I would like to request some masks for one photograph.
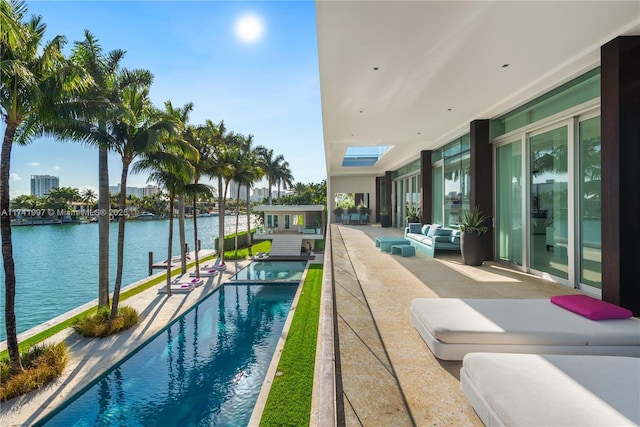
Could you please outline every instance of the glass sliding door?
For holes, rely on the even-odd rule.
[[[579,274],[581,283],[600,289],[602,285],[601,236],[601,148],[600,116],[579,122],[579,149],[580,153],[579,176],[580,183],[579,198],[579,206],[580,212],[578,216],[580,223]]]
[[[522,266],[522,235],[523,231],[522,210],[523,177],[522,172],[522,141],[517,141],[501,146],[496,149],[496,232],[496,245],[498,259]]]
[[[529,236],[529,252],[530,268],[564,279],[569,279],[569,254],[572,248],[569,241],[569,209],[568,176],[568,127],[564,126],[529,137],[530,197],[529,213],[530,217]]]
[[[433,217],[431,219],[427,217],[426,221],[435,224],[443,224],[443,166],[438,167],[434,167],[432,171],[433,186],[432,191],[432,212]]]

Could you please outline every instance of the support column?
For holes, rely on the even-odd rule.
[[[389,212],[389,218],[390,224],[393,224],[393,216],[394,218],[392,195],[392,184],[393,180],[392,175],[392,171],[385,171],[385,188],[386,202],[386,206]]]
[[[472,210],[476,205],[485,215],[490,217],[486,222],[488,229],[486,236],[486,240],[485,261],[493,260],[494,256],[493,205],[493,176],[492,147],[490,141],[490,121],[486,120],[475,120],[470,123],[470,205]]]
[[[380,218],[381,196],[380,188],[381,182],[381,177],[376,177],[375,180],[375,196],[376,200],[374,212],[375,218],[375,222],[378,223],[380,222]]]
[[[432,150],[423,150],[420,154],[421,193],[421,224],[429,224],[433,223],[433,178],[431,158]]]
[[[602,240],[602,299],[632,310],[635,316],[640,315],[640,220],[640,76],[640,36],[620,36],[601,47],[601,153],[602,167],[601,172]]]

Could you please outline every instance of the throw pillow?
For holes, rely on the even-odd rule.
[[[426,236],[428,233],[430,226],[429,224],[426,224],[422,226],[421,232]]]
[[[437,230],[442,226],[438,224],[434,224],[430,226],[427,236],[432,237],[435,235],[436,235]]]
[[[553,296],[550,298],[551,302],[565,309],[592,320],[622,319],[632,317],[632,312],[627,309],[586,295],[578,294],[566,295]]]
[[[409,233],[413,233],[416,234],[421,232],[421,224],[419,223],[410,223],[408,224],[409,228]]]

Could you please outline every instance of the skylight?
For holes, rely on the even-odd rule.
[[[342,164],[343,167],[360,167],[373,166],[378,160],[392,146],[357,146],[353,147],[347,147]]]

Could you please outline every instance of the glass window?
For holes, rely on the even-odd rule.
[[[530,142],[531,193],[530,206],[531,223],[530,232],[530,252],[531,268],[554,275],[561,278],[568,279],[568,253],[569,249],[568,234],[569,221],[568,214],[568,135],[567,126],[559,128],[531,137]]]
[[[579,136],[580,164],[579,168],[580,190],[580,213],[578,217],[580,221],[580,282],[600,289],[602,285],[601,227],[601,140],[600,117],[595,117],[579,123]]]
[[[284,227],[286,230],[290,229],[290,216],[289,214],[285,214],[284,216],[284,220],[285,222]]]
[[[600,97],[600,68],[598,67],[551,91],[512,111],[491,121],[491,129],[492,139],[527,125],[593,99]]]
[[[443,224],[443,167],[441,166],[439,167],[434,167],[432,171],[433,180],[432,209],[433,214],[433,218],[431,218],[431,223],[438,224]],[[429,218],[426,219],[429,221]]]
[[[459,157],[445,160],[444,173],[444,213],[443,226],[457,225],[462,211],[462,204],[463,200],[462,191],[461,161]]]
[[[522,266],[522,191],[521,142],[518,141],[496,148],[496,201],[497,205],[496,220],[496,229],[497,235],[496,242],[498,258]]]

